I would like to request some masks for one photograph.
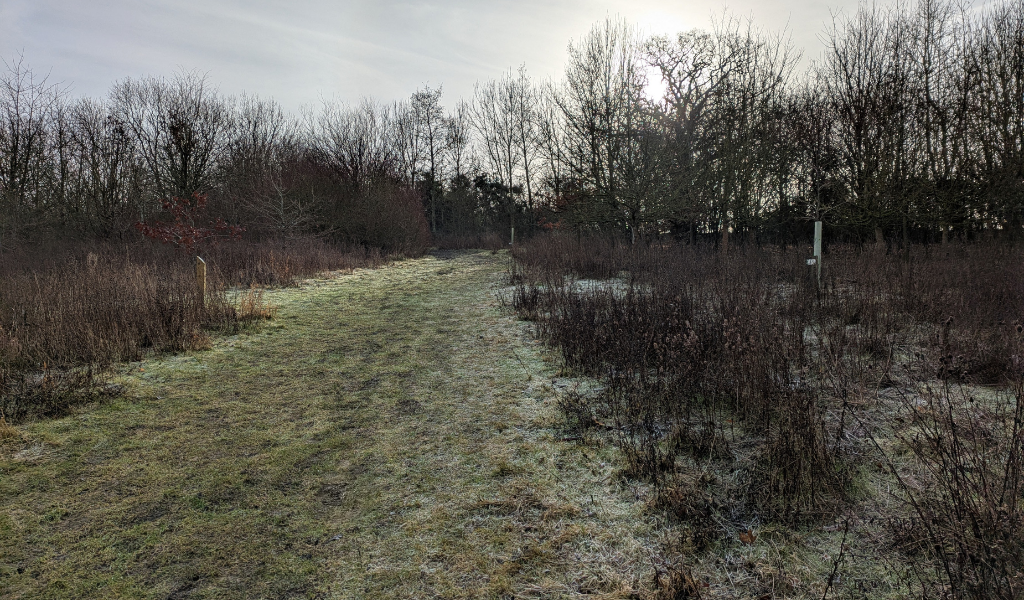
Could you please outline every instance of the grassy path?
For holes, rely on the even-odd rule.
[[[300,598],[627,597],[649,580],[648,537],[653,529],[630,493],[617,487],[608,450],[580,447],[559,440],[551,369],[525,327],[501,311],[495,299],[504,257],[470,252],[409,261],[267,294],[279,316],[256,332],[215,340],[211,350],[135,363],[123,375],[126,398],[81,410],[64,418],[19,425],[20,436],[0,445],[0,598]]]

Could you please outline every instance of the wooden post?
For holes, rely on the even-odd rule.
[[[196,271],[196,278],[200,299],[201,305],[205,307],[206,287],[206,274],[207,270],[205,261],[201,257],[197,256],[195,269]]]
[[[822,253],[822,221],[815,221],[814,240],[814,248],[813,252],[816,260],[816,270],[818,286],[820,287],[821,283]]]
[[[510,246],[514,246],[515,233],[515,229],[513,225],[511,228],[511,237]]]

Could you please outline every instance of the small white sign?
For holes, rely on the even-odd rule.
[[[807,259],[807,265],[809,266],[813,266],[817,264],[817,259],[815,258],[811,258]]]

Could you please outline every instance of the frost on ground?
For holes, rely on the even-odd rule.
[[[400,262],[378,270],[363,270],[265,294],[278,309],[276,318],[258,330],[214,341],[212,349],[126,365],[119,382],[127,390],[124,397],[83,408],[65,418],[27,423],[0,442],[0,584],[4,597],[378,597],[628,597],[650,586],[659,527],[638,499],[643,495],[616,476],[612,445],[584,445],[563,439],[557,407],[557,395],[577,383],[562,377],[526,325],[504,312],[495,296],[504,278],[504,257],[488,253],[466,252]]]

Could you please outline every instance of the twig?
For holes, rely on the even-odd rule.
[[[850,521],[848,516],[845,520],[843,537],[841,543],[840,550],[838,555],[834,562],[832,571],[829,577],[827,585],[825,589],[821,600],[825,600],[828,593],[831,589],[844,555],[845,549],[845,544],[848,534]]]
[[[532,375],[530,371],[524,362],[516,351],[514,347],[510,346],[510,348],[515,357],[526,373],[528,377],[528,380],[532,380]]]

